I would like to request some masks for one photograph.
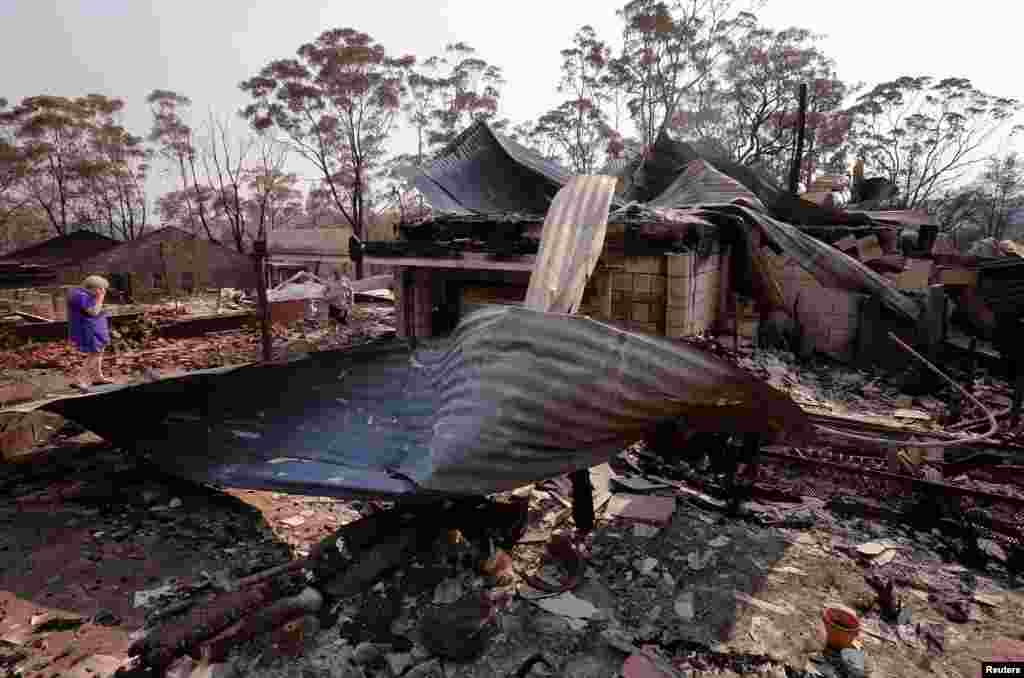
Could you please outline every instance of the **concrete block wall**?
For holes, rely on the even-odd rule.
[[[651,335],[677,337],[694,335],[715,329],[722,309],[723,287],[727,280],[728,253],[719,252],[702,259],[692,254],[624,257],[605,253],[587,284],[578,313]],[[411,282],[407,290],[397,283],[395,293],[397,332],[399,336],[430,337],[433,300],[439,297],[435,284],[451,274],[416,268],[404,270]],[[463,306],[473,306],[474,291],[471,285],[462,291]],[[484,301],[491,303],[518,303],[513,298],[491,298],[495,293],[490,293]],[[409,309],[412,323],[406,319],[403,309]],[[396,281],[401,279],[401,269],[395,269]],[[484,272],[472,272],[484,278]]]
[[[412,270],[411,290],[413,298],[411,320],[413,336],[420,338],[430,338],[433,332],[434,284],[433,271],[418,268]]]
[[[392,290],[394,298],[396,333],[398,337],[408,337],[406,318],[406,310],[407,294],[404,283],[407,269],[400,267],[395,267],[393,271],[394,275],[394,284]]]
[[[702,259],[696,253],[666,254],[667,279],[666,335],[672,338],[692,336],[713,330],[719,323],[722,307],[722,287],[727,284],[726,264],[728,252],[720,252]]]
[[[394,288],[396,316],[396,331],[398,336],[403,337],[429,338],[433,335],[434,279],[434,271],[427,269],[398,267],[394,268],[395,282]]]
[[[667,299],[667,263],[663,255],[649,256],[623,257],[619,262],[608,266],[612,281],[610,306],[612,319],[632,330],[655,335],[665,335],[665,330]]]
[[[797,316],[802,328],[805,345],[840,360],[848,361],[853,358],[856,344],[860,305],[865,295],[844,290],[824,287],[809,273],[793,261],[786,258],[768,253],[766,257],[781,287],[787,310],[792,312],[798,299]]]
[[[612,320],[612,310],[613,283],[615,270],[599,262],[585,288],[578,313],[601,320]]]

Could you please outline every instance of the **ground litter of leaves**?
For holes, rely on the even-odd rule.
[[[577,585],[565,594],[544,594],[525,582],[530,576],[563,581],[567,573],[547,553],[548,543],[573,529],[567,496],[546,484],[527,489],[531,511],[527,534],[511,552],[511,568],[500,581],[476,569],[470,546],[440,543],[362,594],[331,604],[329,613],[288,631],[262,635],[236,649],[215,676],[348,676],[358,678],[556,675],[576,678],[674,676],[837,676],[843,671],[875,676],[975,676],[982,658],[1024,650],[1024,581],[996,558],[967,567],[957,561],[958,545],[941,533],[832,514],[825,499],[844,494],[885,499],[884,489],[868,482],[765,466],[760,477],[799,498],[799,503],[756,501],[744,520],[708,508],[695,489],[663,483],[646,468],[642,446],[615,461],[614,495],[674,497],[675,509],[664,525],[615,518],[609,503],[587,545],[587,564]],[[53,439],[62,448],[31,463],[1,467],[0,533],[0,671],[39,677],[108,675],[127,659],[127,648],[140,631],[204,603],[222,580],[236,579],[301,556],[335,528],[376,510],[372,503],[200,487],[165,476],[143,461],[70,429]],[[422,623],[428,611],[478,594],[493,597],[495,610],[477,656],[464,662],[438,657]],[[827,604],[852,608],[861,615],[863,633],[846,658],[825,651],[821,612]],[[829,395],[816,373],[800,371],[797,380],[817,401],[832,403],[873,382],[870,378],[834,378],[839,396]],[[902,607],[899,619],[886,619],[869,578],[892,582]],[[456,632],[475,639],[481,620],[467,613],[464,628],[450,618]],[[182,676],[200,676],[205,667],[184,657],[173,668]],[[703,474],[709,472],[667,461],[657,471]],[[880,412],[901,394],[885,386],[875,403]]]

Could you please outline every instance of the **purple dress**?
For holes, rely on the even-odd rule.
[[[68,295],[68,315],[69,339],[79,350],[85,353],[101,353],[110,340],[108,318],[103,314],[96,316],[89,315],[85,310],[94,306],[97,302],[96,298],[83,288],[73,288]]]

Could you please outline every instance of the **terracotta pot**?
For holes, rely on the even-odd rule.
[[[829,647],[839,650],[849,648],[859,633],[860,625],[857,616],[848,610],[830,607],[825,609],[823,613],[823,620],[826,631],[826,642]]]

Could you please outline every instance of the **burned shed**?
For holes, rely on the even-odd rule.
[[[251,258],[234,250],[174,227],[164,227],[92,257],[64,266],[60,271],[60,280],[66,284],[78,284],[86,275],[97,274],[107,276],[115,288],[123,291],[137,302],[167,294],[188,293],[206,288],[256,288],[255,266]]]
[[[267,264],[269,271],[271,285],[277,285],[303,271],[307,271],[324,278],[332,278],[334,273],[351,276],[353,267],[349,254],[349,239],[352,235],[352,229],[347,224],[335,227],[325,228],[284,228],[270,230],[267,235],[268,257]]]
[[[788,194],[759,172],[662,135],[646,158],[626,164],[619,175],[602,254],[586,288],[580,313],[636,331],[674,339],[709,332],[757,336],[760,318],[785,315],[787,332],[800,340],[804,350],[817,350],[846,361],[890,352],[886,337],[890,329],[920,345],[932,346],[941,339],[944,297],[926,283],[905,290],[885,269],[908,266],[900,246],[898,217],[883,218],[826,207]],[[534,266],[543,216],[555,193],[569,180],[571,173],[478,122],[458,137],[432,162],[425,165],[412,181],[435,210],[426,220],[401,225],[402,241],[364,243],[367,263],[395,266],[399,332],[403,336],[428,337],[449,332],[466,312],[484,304],[521,304]]]
[[[0,256],[0,287],[11,288],[27,288],[55,284],[61,268],[109,250],[119,245],[119,241],[88,230],[77,230],[65,235],[56,237]]]

